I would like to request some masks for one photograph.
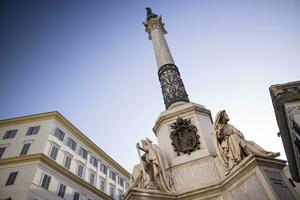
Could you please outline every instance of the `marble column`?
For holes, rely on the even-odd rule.
[[[145,23],[144,21],[145,30],[148,34],[150,40],[152,40],[153,45],[155,53],[156,60],[158,68],[158,74],[161,85],[164,101],[166,109],[170,108],[175,105],[183,103],[188,103],[190,102],[187,94],[182,80],[180,76],[180,72],[175,64],[170,51],[167,43],[164,36],[167,32],[164,27],[164,23],[162,23],[162,17],[152,13],[151,9],[147,7],[147,17]]]

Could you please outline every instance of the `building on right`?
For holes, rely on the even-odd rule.
[[[273,85],[269,88],[273,104],[278,126],[280,131],[279,135],[281,136],[283,144],[287,158],[292,179],[297,182],[300,182],[300,81],[296,81],[283,84],[279,84]]]

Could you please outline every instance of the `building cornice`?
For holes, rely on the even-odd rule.
[[[40,121],[47,120],[55,119],[56,120],[69,130],[71,134],[72,134],[80,140],[86,145],[94,151],[110,165],[116,170],[128,179],[130,178],[130,173],[119,164],[100,148],[93,142],[83,133],[68,120],[61,114],[57,111],[52,111],[54,112],[49,112],[31,115],[27,116],[19,117],[8,119],[0,120],[0,127],[10,126],[28,123]]]
[[[22,124],[35,122],[37,121],[50,120],[55,118],[55,115],[60,114],[59,112],[55,111],[51,112],[48,112],[31,115],[19,117],[6,119],[0,120],[0,127],[10,126]]]
[[[63,167],[45,155],[43,154],[33,154],[31,155],[15,157],[10,158],[0,159],[0,166],[9,165],[19,164],[35,162],[40,162],[44,164],[52,169],[58,173],[69,179],[82,187],[86,189],[105,200],[112,200],[112,198],[98,189],[79,177]]]

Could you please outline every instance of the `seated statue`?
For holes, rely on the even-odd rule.
[[[220,159],[225,168],[226,174],[227,176],[233,168],[237,165],[247,156],[252,154],[265,157],[274,158],[280,155],[279,153],[275,153],[267,151],[255,143],[251,141],[247,141],[244,137],[242,133],[232,125],[228,124],[229,119],[227,114],[225,110],[223,110],[217,113],[212,132],[215,144],[217,148],[217,152]]]
[[[170,174],[165,168],[168,168],[168,164],[161,154],[161,153],[157,145],[151,143],[153,142],[147,138],[141,141],[142,145],[141,147],[139,143],[136,144],[140,159],[140,163],[134,166],[130,179],[131,184],[131,188],[134,188],[157,189],[163,192],[168,193],[172,193],[172,182]],[[141,149],[144,153],[143,155],[139,154]]]

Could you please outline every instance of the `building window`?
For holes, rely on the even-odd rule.
[[[73,200],[79,200],[80,194],[79,192],[74,192]]]
[[[120,190],[118,190],[118,200],[123,200],[123,192]]]
[[[110,171],[109,176],[111,179],[115,181],[116,179],[116,173],[111,170]]]
[[[95,184],[95,173],[91,172],[90,173],[89,183],[93,185]]]
[[[50,152],[50,158],[53,158],[51,159],[56,160],[57,155],[58,151],[58,148],[57,147],[53,145]]]
[[[83,149],[85,148],[80,147],[79,151],[79,155],[85,159],[87,158],[87,150]]]
[[[65,157],[64,163],[64,167],[68,169],[70,169],[71,161],[71,157],[67,155]]]
[[[126,182],[125,185],[125,186],[126,191],[129,187],[129,183]]]
[[[124,180],[120,177],[118,177],[118,184],[122,186],[123,188],[124,184]]]
[[[106,180],[102,179],[100,181],[100,190],[105,193],[105,181]]]
[[[1,159],[6,149],[6,147],[0,147],[0,157]]]
[[[5,139],[14,138],[17,132],[17,129],[13,129],[15,130],[7,130],[2,139],[4,140]]]
[[[50,181],[51,181],[51,177],[45,174],[44,173],[43,179],[41,184],[41,188],[42,187],[47,190],[49,189]]]
[[[29,127],[27,131],[26,136],[35,135],[37,135],[40,128],[40,126],[36,126],[32,127]]]
[[[96,159],[97,158],[91,155],[90,160],[90,164],[91,164],[96,167],[98,166],[98,160]]]
[[[54,133],[55,138],[56,137],[61,141],[65,140],[64,139],[65,133],[61,130],[58,128],[57,127]]]
[[[294,142],[294,143],[297,148],[299,154],[300,152],[300,129],[299,125],[294,121],[296,120],[293,120],[293,127],[295,131],[296,135],[295,133],[295,138],[296,138]]]
[[[75,151],[76,150],[76,146],[77,144],[72,138],[68,138],[67,146],[71,148],[71,149]]]
[[[58,196],[62,197],[63,198],[64,198],[66,187],[67,186],[61,183],[59,187]]]
[[[78,163],[77,171],[77,175],[82,178],[83,176],[84,167],[80,164]]]
[[[20,155],[27,155],[28,151],[30,147],[31,143],[25,143],[23,146],[22,151],[21,149]]]
[[[110,195],[113,199],[115,195],[115,187],[114,186],[110,184],[109,196]]]
[[[107,174],[107,166],[102,163],[101,163],[100,167],[100,171],[104,173],[105,174]]]
[[[13,185],[15,181],[18,174],[18,172],[12,172],[10,173],[5,185]]]

